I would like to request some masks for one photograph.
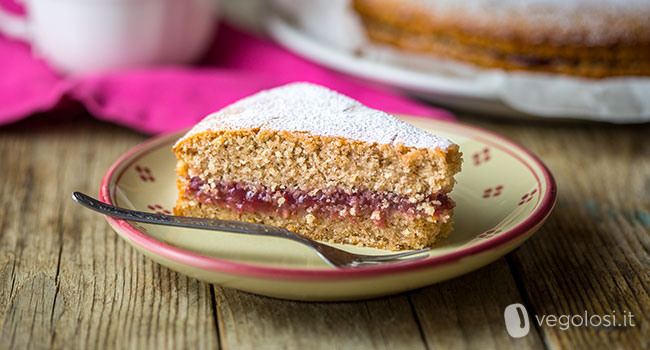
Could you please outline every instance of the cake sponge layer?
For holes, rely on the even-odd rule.
[[[346,218],[336,219],[323,218],[306,213],[301,213],[285,218],[271,213],[257,212],[239,212],[212,204],[202,203],[195,197],[181,186],[179,198],[174,211],[174,215],[239,221],[256,223],[287,228],[312,239],[328,242],[372,247],[389,250],[418,249],[430,246],[441,237],[447,236],[453,227],[451,218],[446,222],[431,222],[423,219],[419,220],[413,220],[403,215],[394,215],[381,227],[376,225],[370,220],[361,220],[357,222],[352,222]]]
[[[281,131],[247,129],[249,130],[209,131],[191,136],[176,146],[175,151],[180,160],[177,169],[180,176],[199,176],[209,182],[230,181],[264,186],[272,189],[285,188],[309,191],[317,189],[325,191],[330,188],[342,189],[348,193],[364,191],[389,192],[417,201],[440,192],[450,192],[454,185],[453,175],[460,170],[460,154],[456,145],[452,145],[444,152],[438,149],[419,149],[396,145],[379,145],[342,138],[319,136]]]

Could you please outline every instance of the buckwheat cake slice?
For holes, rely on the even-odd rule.
[[[288,228],[313,239],[394,250],[424,248],[451,231],[454,202],[448,195],[455,183],[453,176],[461,169],[461,154],[457,145],[448,140],[426,132],[383,112],[369,108],[352,99],[320,86],[306,83],[295,83],[254,94],[206,117],[177,142],[173,149],[178,159],[178,200],[174,209],[175,215],[214,218],[260,223]]]

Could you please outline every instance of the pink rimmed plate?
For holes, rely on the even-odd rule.
[[[454,230],[450,236],[430,251],[426,259],[403,264],[347,269],[331,269],[309,249],[297,243],[276,238],[249,236],[230,233],[177,228],[134,223],[107,217],[108,222],[125,241],[155,261],[171,269],[204,281],[263,295],[296,300],[348,300],[369,298],[406,291],[458,276],[490,263],[519,246],[540,227],[552,210],[556,197],[556,185],[547,168],[532,154],[515,143],[493,133],[464,124],[409,116],[399,117],[418,127],[448,138],[459,145],[464,155],[463,171],[456,176],[458,182],[451,196],[457,202]],[[101,201],[132,209],[170,214],[176,198],[175,158],[170,148],[183,132],[153,138],[135,147],[117,160],[105,175],[100,190]],[[388,253],[380,250],[343,245],[337,245],[347,250],[364,253]]]

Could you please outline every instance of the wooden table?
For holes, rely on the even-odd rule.
[[[338,303],[307,303],[271,299],[202,283],[159,266],[131,248],[110,229],[102,216],[80,208],[69,197],[74,189],[96,194],[101,177],[113,161],[146,136],[81,115],[63,120],[33,119],[0,129],[0,344],[0,348],[131,348],[320,349],[410,348],[417,349],[473,348],[482,349],[534,348],[622,348],[650,348],[650,125],[626,126],[495,121],[464,116],[461,120],[492,130],[521,143],[542,158],[555,176],[560,190],[557,206],[545,225],[525,244],[497,262],[462,277],[403,294],[374,300]],[[523,303],[532,315],[592,314],[633,313],[635,327],[572,327],[566,330],[532,322],[531,334],[519,339],[510,338],[504,326],[503,309],[511,303]]]

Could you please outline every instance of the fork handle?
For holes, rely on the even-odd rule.
[[[116,218],[145,223],[179,227],[203,229],[219,231],[286,238],[310,246],[312,242],[298,234],[287,229],[259,224],[224,220],[200,218],[188,217],[151,213],[127,209],[111,205],[97,200],[87,195],[80,192],[73,192],[72,197],[78,203],[90,209],[108,216]]]

